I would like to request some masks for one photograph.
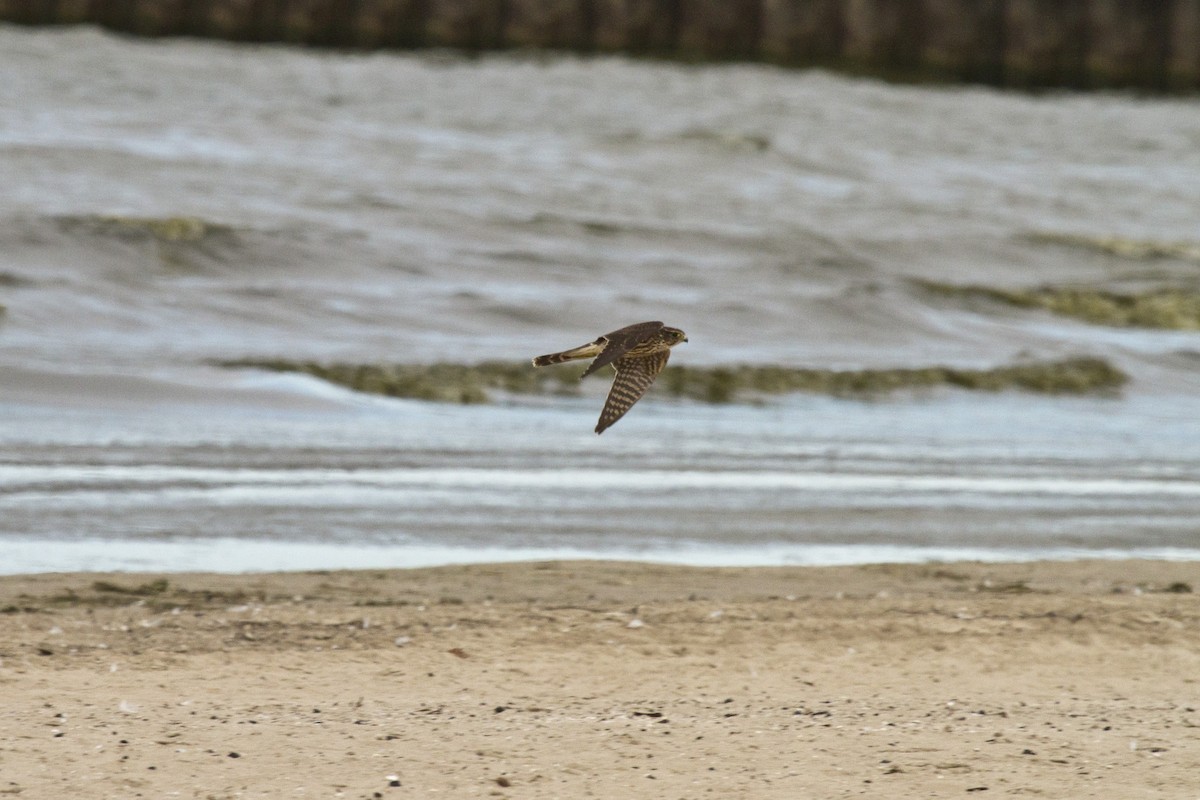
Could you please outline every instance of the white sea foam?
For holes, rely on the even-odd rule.
[[[677,490],[751,492],[777,491],[831,493],[1028,495],[1200,497],[1200,481],[1174,478],[1093,478],[911,474],[843,474],[806,471],[751,470],[725,471],[673,469],[667,470],[557,468],[540,470],[412,468],[400,469],[221,469],[149,465],[127,466],[0,466],[0,493],[10,499],[50,497],[67,502],[90,491],[118,494],[135,487],[153,487],[153,496],[201,494],[218,501],[223,498],[250,500],[256,497],[326,502],[347,494],[359,499],[402,490],[518,490],[569,491],[573,493],[663,493]]]
[[[242,572],[414,568],[459,564],[559,560],[616,560],[702,566],[827,566],[878,563],[917,563],[962,561],[1013,562],[1017,561],[1139,558],[1165,560],[1200,560],[1200,548],[1050,548],[1039,550],[969,547],[905,547],[890,545],[798,545],[744,548],[684,542],[636,549],[590,549],[571,547],[459,547],[424,544],[377,546],[284,542],[234,538],[212,538],[174,541],[142,541],[95,539],[50,544],[41,540],[0,540],[0,574],[63,572]]]

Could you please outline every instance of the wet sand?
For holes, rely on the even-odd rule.
[[[76,574],[0,577],[0,794],[18,797],[133,798],[376,797],[875,797],[912,798],[984,796],[1196,798],[1200,761],[1200,598],[1200,566],[1191,563],[1101,562],[756,569],[705,569],[605,562],[558,562],[386,571],[227,575]]]

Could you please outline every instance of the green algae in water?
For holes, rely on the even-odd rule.
[[[1161,288],[1138,293],[1122,293],[1096,289],[1063,287],[1046,287],[1012,290],[978,286],[958,286],[933,282],[919,282],[924,289],[944,296],[978,298],[1024,308],[1036,308],[1095,324],[1117,327],[1135,327],[1178,330],[1200,330],[1200,290],[1175,287]]]
[[[847,370],[809,369],[774,366],[744,366],[710,369],[686,367],[669,368],[662,379],[667,392],[673,395],[716,403],[734,402],[749,397],[802,392],[847,397],[879,396],[905,390],[926,390],[945,386],[977,391],[998,392],[1012,389],[1041,394],[1086,394],[1115,392],[1128,381],[1126,375],[1102,359],[1083,357],[1059,361],[1026,363],[989,369],[968,369],[937,366],[914,368]]]
[[[848,370],[810,369],[765,365],[743,365],[719,367],[668,367],[650,392],[718,404],[744,402],[767,396],[801,392],[850,397],[875,397],[899,391],[949,387],[988,392],[1015,390],[1041,394],[1113,394],[1127,382],[1126,374],[1102,359],[1083,357],[1056,361],[1024,363],[989,369],[967,369],[938,366],[915,368]],[[578,371],[568,369],[540,370],[526,364],[493,361],[474,365],[442,363],[424,365],[321,363],[281,359],[259,360],[219,361],[220,366],[304,373],[359,392],[425,401],[470,404],[490,402],[494,391],[515,395],[571,395],[579,393]]]
[[[1142,240],[1116,236],[1089,236],[1048,232],[1039,232],[1028,235],[1027,239],[1032,242],[1059,245],[1094,251],[1127,259],[1145,261],[1165,259],[1175,259],[1200,262],[1200,243],[1190,242],[1162,242],[1151,240]]]
[[[91,216],[62,218],[66,228],[81,227],[96,233],[121,237],[149,237],[164,243],[190,243],[199,242],[211,236],[232,233],[232,228],[194,217],[178,216],[161,218],[131,217],[116,215],[97,215]]]
[[[202,268],[213,255],[214,248],[235,242],[235,229],[229,226],[187,216],[177,216],[158,218],[111,215],[59,217],[59,225],[67,232],[82,231],[88,234],[138,245],[145,244],[153,247],[160,266],[171,272],[191,272]]]

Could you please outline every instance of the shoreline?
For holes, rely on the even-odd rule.
[[[1200,548],[1144,547],[1005,549],[984,546],[844,544],[697,544],[676,548],[590,550],[559,547],[482,547],[417,545],[328,545],[306,542],[228,538],[176,542],[87,539],[70,542],[73,555],[69,560],[47,551],[47,543],[41,538],[0,542],[0,578],[60,574],[187,576],[196,572],[235,576],[294,574],[316,571],[352,572],[365,570],[410,572],[429,569],[543,562],[615,563],[705,569],[812,569],[882,565],[920,565],[1063,563],[1082,561],[1200,563]],[[24,566],[7,571],[13,563]],[[236,560],[227,554],[236,550]]]
[[[1195,563],[1159,561],[960,563],[834,567],[706,568],[590,561],[483,564],[419,569],[242,574],[75,573],[0,577],[0,689],[11,699],[0,719],[0,790],[20,796],[345,797],[431,796],[540,797],[736,795],[775,798],[881,793],[898,798],[1029,794],[1185,797],[1200,767],[1200,743],[1189,731],[1200,725],[1200,571]]]

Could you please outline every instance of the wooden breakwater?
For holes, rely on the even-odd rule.
[[[499,49],[551,49],[590,53],[621,53],[688,60],[754,60],[792,66],[818,66],[898,79],[957,80],[1018,87],[1132,87],[1153,90],[1191,91],[1200,88],[1200,0],[0,0],[0,20],[29,25],[97,24],[113,30],[148,36],[188,36],[346,48],[396,48],[444,47],[475,51]]]

